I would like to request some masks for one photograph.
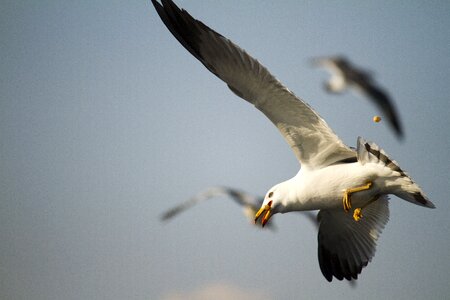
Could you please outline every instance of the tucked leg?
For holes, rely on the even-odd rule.
[[[357,208],[354,210],[353,217],[355,221],[359,221],[362,217],[362,214],[361,209],[363,208]]]
[[[375,201],[379,198],[379,195],[378,195],[374,197],[363,206],[361,208],[357,208],[354,210],[353,217],[355,221],[359,221],[362,217],[362,209],[366,207],[370,204]]]
[[[345,212],[347,212],[350,210],[351,206],[351,198],[350,200],[351,194],[361,191],[368,190],[372,186],[372,182],[368,182],[367,184],[359,187],[351,188],[347,189],[344,191],[343,200],[343,207]]]

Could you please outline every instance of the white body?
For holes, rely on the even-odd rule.
[[[302,168],[295,177],[281,184],[278,189],[282,188],[287,191],[287,197],[280,202],[284,205],[280,210],[281,213],[298,210],[316,210],[323,209],[342,208],[343,193],[347,189],[362,186],[368,182],[372,182],[372,186],[369,190],[358,192],[351,195],[351,200],[354,207],[360,207],[372,199],[373,197],[385,194],[395,193],[395,187],[399,186],[402,180],[399,173],[377,163],[367,163],[363,165],[359,162],[333,165],[320,169],[310,170],[306,168]]]

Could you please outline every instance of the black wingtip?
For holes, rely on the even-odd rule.
[[[165,213],[164,213],[159,216],[159,220],[162,222],[165,222],[173,216],[174,215],[169,212]]]
[[[404,141],[405,137],[405,136],[402,130],[400,129],[396,129],[396,133],[397,137],[399,140]]]
[[[174,216],[178,214],[180,211],[179,207],[175,207],[175,208],[170,209],[167,211],[161,214],[159,219],[160,219],[161,222],[166,222]]]
[[[395,108],[391,108],[392,110],[393,111],[389,114],[388,115],[389,123],[394,131],[396,135],[399,140],[404,140],[404,132],[399,120],[398,115],[394,109]]]
[[[162,9],[162,6],[159,2],[155,0],[151,0],[152,3],[156,10],[160,9],[161,7]]]

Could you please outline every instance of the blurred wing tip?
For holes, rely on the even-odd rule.
[[[174,215],[172,214],[168,213],[164,213],[160,215],[159,218],[160,221],[165,223],[166,222]]]
[[[181,212],[181,209],[177,207],[178,208],[168,210],[168,211],[162,213],[159,218],[161,222],[168,222],[170,218],[171,219],[176,215]]]

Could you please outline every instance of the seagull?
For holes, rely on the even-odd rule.
[[[224,81],[233,93],[252,104],[267,117],[278,129],[294,153],[301,166],[300,170],[294,177],[275,185],[267,191],[261,206],[255,216],[255,222],[261,217],[261,223],[263,227],[274,214],[298,211],[319,210],[318,256],[321,272],[329,282],[334,278],[352,280],[357,279],[362,270],[371,260],[375,253],[376,242],[389,218],[388,195],[392,194],[412,203],[434,209],[434,205],[407,173],[378,146],[358,136],[355,149],[346,146],[319,115],[306,103],[287,88],[260,63],[241,48],[228,39],[192,17],[186,10],[178,8],[171,0],[164,0],[160,3],[152,0],[153,5],[165,25],[178,41],[211,72]]]
[[[326,68],[332,75],[329,81],[324,84],[326,91],[333,93],[341,93],[350,88],[351,88],[361,93],[371,99],[374,103],[388,119],[390,125],[399,139],[403,137],[403,131],[398,114],[392,101],[386,92],[375,84],[371,73],[360,69],[354,66],[349,60],[342,56],[335,56],[333,57],[312,58],[313,65]]]
[[[195,195],[191,198],[169,209],[161,215],[161,218],[164,222],[168,220],[196,204],[212,198],[219,197],[228,196],[243,207],[243,213],[251,222],[253,224],[258,225],[252,221],[254,221],[254,216],[261,206],[264,200],[264,196],[255,196],[243,191],[234,188],[222,186],[218,186],[214,187],[210,187]],[[311,222],[317,226],[318,224],[315,214],[309,211],[305,211],[304,214]],[[271,229],[276,229],[270,219],[266,225]]]

